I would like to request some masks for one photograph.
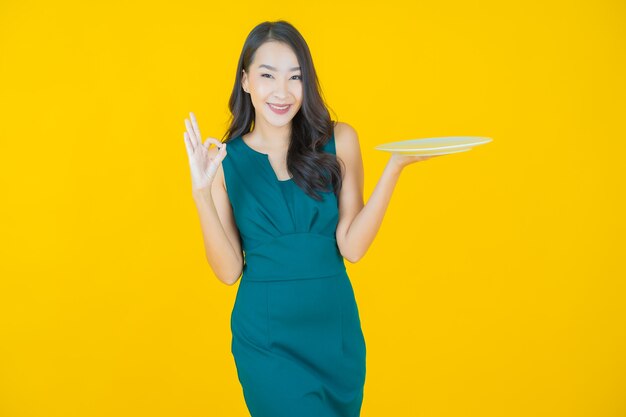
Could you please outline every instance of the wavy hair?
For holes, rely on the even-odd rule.
[[[337,122],[332,120],[323,97],[308,45],[297,29],[285,20],[263,22],[254,27],[245,40],[237,67],[234,85],[229,102],[230,116],[228,129],[221,140],[226,143],[232,139],[251,131],[255,117],[255,110],[250,97],[242,88],[242,69],[248,73],[256,51],[260,46],[269,41],[277,41],[288,45],[296,55],[301,69],[303,88],[302,106],[292,120],[290,144],[287,155],[287,169],[293,176],[293,181],[309,195],[318,201],[322,199],[316,191],[330,191],[330,186],[337,197],[342,185],[340,161],[336,156],[322,151],[322,147],[329,141]]]

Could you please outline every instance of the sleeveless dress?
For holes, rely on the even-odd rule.
[[[245,262],[231,315],[232,344],[231,349],[246,405],[252,417],[358,417],[360,413],[363,397],[366,368],[366,348],[354,292],[336,241],[335,233],[338,220],[338,201],[331,188],[326,192],[319,192],[324,201],[317,201],[306,194],[293,180],[278,180],[267,156],[251,148],[239,136],[228,140],[228,153],[222,162],[227,191],[241,239]],[[336,156],[334,134],[323,150]]]

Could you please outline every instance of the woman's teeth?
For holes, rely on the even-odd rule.
[[[289,106],[290,105],[286,105],[281,107],[273,105],[269,103],[267,104],[271,105],[269,106],[278,110],[284,110],[288,108]]]
[[[271,110],[276,114],[280,115],[284,115],[288,113],[291,105],[288,105],[280,107],[274,105],[269,103],[267,103]]]

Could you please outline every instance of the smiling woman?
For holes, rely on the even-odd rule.
[[[266,63],[257,64],[257,62],[277,62],[281,64],[297,63],[297,58],[289,46],[281,42],[266,42],[258,48],[255,54],[254,65],[249,66],[248,71],[252,75],[248,76],[246,69],[242,69],[242,84],[244,91],[250,94],[250,98],[255,109],[262,107],[267,107],[274,113],[280,115],[286,115],[283,123],[288,122],[300,108],[302,103],[302,78],[300,66],[296,65],[290,68],[281,69]],[[284,132],[284,137],[289,132]]]
[[[231,319],[232,350],[246,403],[253,417],[314,417],[332,416],[355,417],[360,414],[365,378],[365,344],[355,297],[335,236],[339,218],[338,199],[342,178],[335,145],[335,126],[322,100],[308,46],[298,31],[287,22],[262,23],[252,31],[244,44],[237,78],[230,102],[233,120],[227,133],[229,153],[222,163],[224,184],[245,255],[245,263]]]
[[[349,124],[332,121],[324,103],[308,46],[298,31],[286,21],[262,22],[251,31],[243,46],[229,103],[232,117],[224,142],[209,137],[203,145],[195,116],[187,124],[185,139],[191,166],[194,196],[201,221],[207,258],[218,278],[231,286],[241,278],[231,317],[232,351],[245,400],[252,417],[356,417],[360,415],[366,372],[366,346],[353,287],[347,274],[344,259],[355,262],[363,256],[379,229],[393,189],[403,166],[418,159],[392,156],[367,205],[363,205],[363,166],[357,133]],[[212,143],[220,147],[209,149]]]
[[[319,151],[332,137],[336,122],[332,121],[318,87],[317,76],[308,46],[299,32],[286,21],[273,22],[266,22],[253,29],[245,41],[229,105],[233,118],[225,135],[228,140],[242,136],[249,146],[269,155],[269,159],[281,176],[290,178],[311,197],[320,200],[319,192],[325,192],[330,186],[337,195],[341,187],[342,177],[338,159]]]

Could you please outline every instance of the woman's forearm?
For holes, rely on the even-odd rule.
[[[206,258],[215,274],[218,279],[228,285],[232,285],[241,275],[243,267],[243,259],[241,255],[237,253],[230,242],[221,222],[211,194],[208,190],[203,192],[194,192],[193,197],[199,216],[202,232],[205,250]]]
[[[392,195],[401,173],[402,169],[396,165],[390,160],[384,169],[382,174],[369,199],[360,212],[356,215],[346,233],[345,242],[348,249],[348,253],[343,255],[352,263],[356,262],[363,257],[372,243],[379,230]]]

